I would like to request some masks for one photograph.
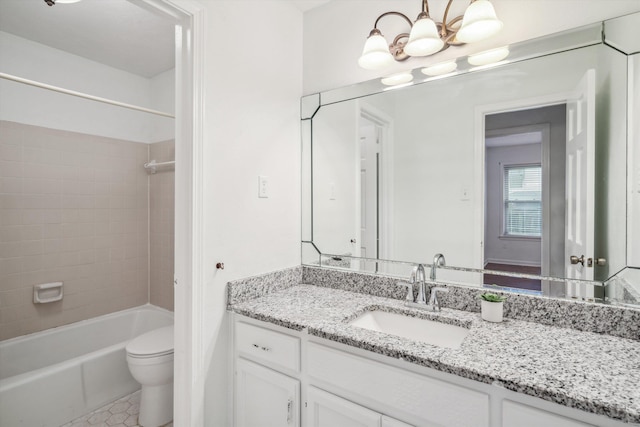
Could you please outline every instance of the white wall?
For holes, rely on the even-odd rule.
[[[299,103],[302,91],[302,13],[287,1],[235,1],[199,1],[206,11],[206,22],[205,104],[204,191],[206,203],[202,206],[205,230],[203,237],[206,281],[204,296],[203,341],[207,346],[202,349],[208,368],[205,399],[201,403],[206,426],[228,426],[227,412],[232,403],[228,379],[226,296],[225,289],[227,281],[300,264],[300,122]],[[258,199],[258,175],[269,176],[270,198]],[[215,270],[215,262],[225,262],[225,270]]]
[[[313,185],[313,218],[342,218],[342,221],[314,221],[313,241],[322,253],[338,254],[342,255],[355,254],[355,246],[349,241],[355,238],[359,241],[360,237],[356,232],[356,203],[361,193],[356,191],[356,176],[357,164],[356,153],[358,141],[357,119],[358,111],[356,103],[350,102],[330,105],[322,108],[314,117],[314,141],[312,149],[314,166]]]
[[[394,10],[405,13],[410,19],[415,19],[420,10],[420,2],[416,0],[336,0],[305,13],[304,24],[304,93],[309,94],[368,80],[398,71],[410,69],[475,52],[552,33],[640,10],[640,3],[636,0],[492,0],[498,16],[504,23],[503,31],[493,38],[474,45],[449,49],[432,57],[420,59],[412,59],[382,72],[371,71],[360,69],[356,61],[361,54],[364,43],[377,17],[383,12]],[[407,31],[408,25],[400,18],[388,17],[381,20],[379,27],[389,42],[397,33]],[[446,0],[430,0],[429,4],[432,17],[437,20],[442,20]],[[468,2],[454,1],[450,12],[453,16],[462,14]]]
[[[503,165],[542,164],[542,144],[529,144],[524,145],[491,147],[486,149],[485,164],[485,172],[486,176],[485,187],[485,239],[484,243],[485,255],[484,262],[541,266],[541,239],[509,237],[502,239],[503,213],[504,206],[503,197]]]
[[[594,258],[604,258],[608,260],[606,266],[595,266],[594,279],[603,281],[620,271],[626,264],[626,251],[627,223],[624,213],[627,207],[627,172],[624,166],[627,161],[627,147],[632,145],[632,141],[627,142],[627,123],[626,119],[627,107],[627,57],[614,49],[602,49],[599,54],[599,63],[606,64],[596,75],[596,142],[595,163],[596,171],[595,194],[595,230],[599,231],[595,234]]]
[[[92,95],[145,107],[153,108],[151,94],[153,88],[158,99],[173,95],[173,85],[152,85],[150,80],[142,77],[6,33],[0,31],[0,72]],[[173,118],[155,118],[149,114],[82,99],[6,80],[0,78],[0,119],[51,128],[146,143],[172,138],[174,134],[161,136],[152,131],[152,120],[166,127],[173,127]],[[161,90],[171,95],[160,95]]]
[[[175,69],[171,69],[157,75],[150,79],[150,107],[156,110],[173,114],[175,113]],[[151,117],[151,126],[150,143],[158,142],[173,139],[175,134],[175,129],[174,120],[155,115]]]

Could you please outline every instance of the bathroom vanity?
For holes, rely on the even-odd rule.
[[[231,302],[235,400],[234,415],[235,426],[493,426],[619,426],[640,424],[640,341],[507,318],[504,323],[494,324],[482,321],[479,313],[445,308],[436,313],[405,307],[403,300],[313,285],[294,285],[239,302]],[[391,312],[468,329],[469,333],[456,348],[434,345],[395,335],[363,328],[350,323],[360,315],[372,311]]]

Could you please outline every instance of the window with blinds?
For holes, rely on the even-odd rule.
[[[514,165],[504,166],[503,188],[504,206],[504,236],[541,237],[542,217],[542,174],[541,165]]]

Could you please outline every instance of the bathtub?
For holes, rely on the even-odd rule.
[[[0,342],[0,427],[57,427],[130,393],[141,387],[131,376],[126,361],[125,346],[129,340],[147,331],[173,323],[173,313],[150,304]]]

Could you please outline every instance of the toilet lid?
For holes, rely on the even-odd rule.
[[[156,329],[143,334],[130,341],[126,346],[126,351],[129,355],[141,357],[145,357],[161,355],[173,353],[173,338],[174,328],[173,325]]]

